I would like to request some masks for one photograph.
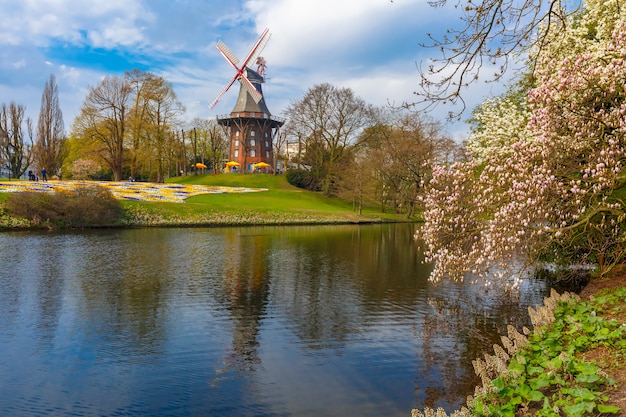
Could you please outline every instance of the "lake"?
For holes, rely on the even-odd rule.
[[[470,361],[490,350],[509,325],[528,325],[527,306],[540,304],[550,290],[543,280],[526,280],[517,295],[510,297],[474,284],[445,282],[434,286],[427,281],[432,266],[424,264],[420,243],[413,239],[415,224],[390,225],[217,228],[179,228],[61,232],[0,232],[0,416],[409,416],[412,408],[443,406],[448,412],[459,407],[477,382]]]

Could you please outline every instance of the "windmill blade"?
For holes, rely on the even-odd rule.
[[[220,52],[232,66],[238,69],[237,64],[239,63],[239,59],[237,57],[227,45],[221,40],[216,44],[216,47]]]
[[[261,94],[254,86],[248,78],[244,75],[243,74],[240,78],[241,83],[243,88],[249,93],[255,102],[256,103],[257,103],[262,99],[262,95]]]
[[[259,57],[269,40],[271,36],[271,32],[270,34],[269,32],[262,42],[256,49],[252,54],[246,63],[250,62],[252,63],[256,63],[257,58]]]
[[[213,109],[217,103],[221,98],[228,90],[237,79],[239,76],[239,72],[238,74],[234,76],[228,84],[227,84],[210,105],[210,109]]]
[[[257,41],[248,54],[243,62],[242,68],[248,65],[248,62],[250,62],[252,57],[255,56],[255,58],[260,54],[265,46],[271,35],[269,32],[269,28],[266,28]]]
[[[263,32],[246,57],[242,65],[238,67],[239,60],[229,47],[221,40],[215,46],[225,59],[235,68],[237,72],[230,81],[217,96],[211,104],[209,108],[213,109],[221,98],[238,78],[242,86],[255,102],[259,103],[263,97],[262,95],[248,78],[246,72],[247,65],[252,59],[256,60],[269,40],[271,36],[267,27]]]

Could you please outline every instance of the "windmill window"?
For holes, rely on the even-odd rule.
[[[269,143],[266,139],[265,143],[265,147],[268,148],[269,147]]]
[[[253,148],[250,152],[250,156],[253,157],[257,156],[256,155],[256,153],[254,149]]]
[[[250,115],[251,117],[255,117],[255,113],[253,112],[251,112]]]
[[[268,137],[268,133],[266,131],[265,133],[265,137],[267,138]]]
[[[255,131],[251,131],[250,135],[253,137],[255,136]]]
[[[238,158],[239,154],[238,150],[235,150],[234,153],[234,157],[237,158]]]
[[[238,131],[236,131],[235,134],[236,137],[239,137],[240,132]]]
[[[266,151],[265,156],[267,158],[269,158],[270,154],[269,156],[269,151]]]
[[[256,143],[254,139],[251,139],[250,141],[250,145],[252,146],[256,146]]]
[[[238,147],[239,145],[239,140],[237,140],[239,139],[235,140],[235,146]]]

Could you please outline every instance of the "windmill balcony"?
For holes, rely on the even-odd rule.
[[[218,115],[215,117],[219,120],[234,118],[244,118],[263,119],[272,120],[284,124],[285,122],[285,118],[273,116],[266,113],[252,112],[239,112],[235,113]]]

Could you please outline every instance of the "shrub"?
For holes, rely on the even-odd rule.
[[[319,191],[319,185],[316,179],[310,171],[302,169],[291,169],[286,171],[286,178],[288,183],[299,188],[315,191]]]
[[[97,186],[81,188],[70,194],[64,193],[55,193],[23,192],[11,194],[5,201],[5,209],[11,216],[24,218],[36,225],[45,225],[53,227],[97,227],[118,225],[124,211],[118,200],[116,200],[108,190]]]

